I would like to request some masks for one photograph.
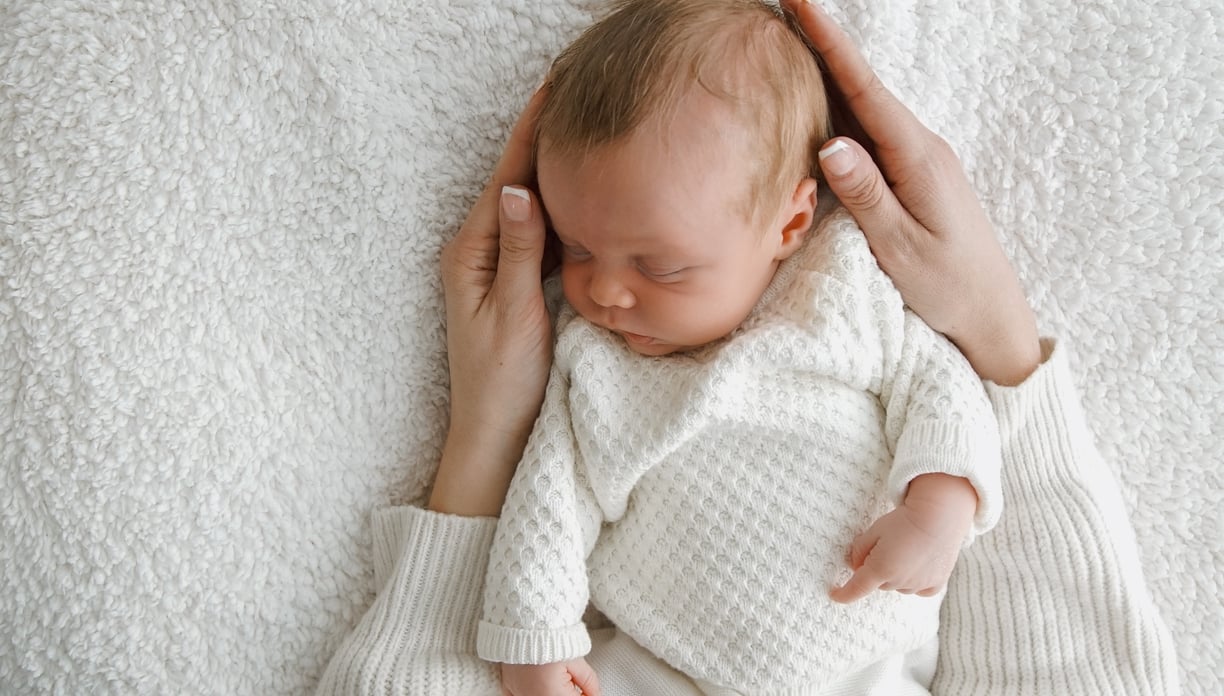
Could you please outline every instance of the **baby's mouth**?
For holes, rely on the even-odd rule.
[[[637,345],[648,345],[655,342],[655,339],[651,337],[633,333],[621,330],[619,332],[625,339],[629,343]]]

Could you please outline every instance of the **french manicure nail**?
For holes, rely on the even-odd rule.
[[[857,155],[854,151],[845,141],[838,139],[818,152],[818,157],[826,172],[831,175],[839,177],[845,175],[851,171],[857,162]]]
[[[518,222],[526,221],[531,217],[530,196],[526,191],[520,188],[509,186],[502,186],[501,205],[506,215],[510,220]]]

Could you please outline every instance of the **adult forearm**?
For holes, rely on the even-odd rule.
[[[476,624],[480,613],[483,582],[496,521],[491,519],[437,514],[409,506],[383,509],[374,514],[372,525],[378,598],[334,654],[317,688],[316,696],[439,696],[460,693],[476,696],[495,696],[501,693],[495,667],[475,657]]]
[[[1034,314],[1022,293],[1016,292],[1010,303],[1010,309],[998,306],[990,306],[977,313],[972,324],[955,328],[948,333],[949,337],[959,348],[982,379],[1004,386],[1014,386],[1020,384],[1034,372],[1041,362],[1042,352]]]
[[[517,463],[523,452],[528,433],[512,433],[482,429],[451,429],[445,443],[434,485],[427,507],[434,511],[467,516],[498,516]]]

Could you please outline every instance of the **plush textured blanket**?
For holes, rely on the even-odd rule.
[[[444,433],[447,389],[437,259],[491,168],[509,125],[552,57],[603,5],[593,0],[526,1],[320,0],[280,3],[233,0],[8,1],[0,11],[0,567],[0,693],[288,694],[305,692],[373,596],[368,514],[388,501],[422,501]],[[1071,346],[1085,404],[1104,453],[1123,483],[1149,582],[1177,640],[1187,694],[1219,695],[1224,667],[1224,472],[1224,45],[1219,0],[828,0],[890,85],[958,148],[1026,284],[1045,330]]]

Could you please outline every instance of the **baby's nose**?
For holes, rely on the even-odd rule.
[[[589,287],[589,295],[593,302],[602,307],[616,307],[624,309],[632,308],[636,301],[634,296],[629,288],[620,278],[618,273],[612,270],[594,271]]]

